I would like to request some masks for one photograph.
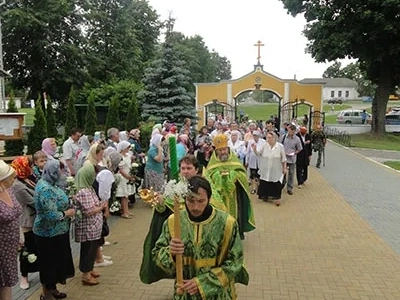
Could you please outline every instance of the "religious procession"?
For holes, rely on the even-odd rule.
[[[67,294],[59,291],[57,286],[75,275],[70,236],[80,245],[79,267],[82,285],[93,286],[100,284],[98,268],[113,266],[112,256],[103,254],[102,250],[110,231],[107,221],[111,213],[134,222],[136,201],[143,201],[154,209],[148,233],[143,243],[143,257],[139,273],[141,282],[149,284],[165,279],[175,279],[175,299],[213,299],[217,300],[236,299],[235,283],[248,285],[249,277],[246,268],[242,241],[246,233],[256,229],[251,194],[256,194],[261,201],[272,201],[279,207],[283,189],[293,196],[296,179],[298,188],[303,188],[308,180],[307,169],[313,152],[318,153],[317,168],[320,164],[326,138],[320,126],[310,135],[304,126],[299,126],[295,120],[280,127],[273,118],[265,122],[248,120],[232,121],[220,115],[211,119],[196,134],[188,117],[181,128],[169,121],[154,125],[146,154],[140,140],[140,128],[123,133],[114,127],[90,137],[73,128],[69,138],[62,144],[63,156],[58,158],[56,141],[50,137],[42,141],[42,148],[31,157],[23,156],[14,159],[10,165],[0,160],[1,201],[0,220],[7,220],[0,233],[1,265],[7,267],[1,271],[0,286],[12,286],[19,282],[20,289],[30,289],[29,274],[39,272],[42,286],[41,300],[66,298]],[[1,299],[11,299],[11,289],[2,289]],[[19,252],[19,257],[13,254]]]

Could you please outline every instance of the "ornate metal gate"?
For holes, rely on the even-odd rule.
[[[295,101],[290,101],[280,105],[279,108],[278,114],[279,118],[279,122],[280,126],[285,122],[291,122],[293,118],[297,117],[298,107],[299,106],[295,104],[299,103]]]
[[[325,121],[325,112],[317,111],[312,111],[310,112],[309,123],[309,132],[311,132],[319,125],[321,125],[323,127],[324,127]]]

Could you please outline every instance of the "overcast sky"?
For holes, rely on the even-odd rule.
[[[257,61],[257,47],[253,46],[259,39],[266,45],[261,50],[261,62],[264,66],[264,70],[283,79],[291,79],[296,74],[298,80],[305,78],[316,78],[320,77],[329,64],[316,64],[309,54],[305,54],[307,39],[301,34],[305,24],[305,19],[301,16],[294,18],[286,13],[281,1],[275,0],[248,0],[244,1],[234,0],[148,0],[164,21],[170,13],[176,18],[175,29],[188,36],[198,34],[202,36],[206,44],[211,49],[215,49],[221,56],[225,56],[232,62],[232,78],[237,78],[252,71]]]

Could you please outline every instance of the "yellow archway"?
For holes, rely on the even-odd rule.
[[[323,84],[303,84],[294,79],[282,79],[264,71],[262,65],[256,64],[253,71],[237,79],[231,80],[224,80],[219,82],[209,83],[196,83],[196,108],[199,126],[203,126],[209,117],[213,117],[218,113],[222,113],[233,121],[236,116],[236,97],[245,91],[249,91],[257,89],[269,90],[280,98],[281,105],[290,104],[291,102],[295,103],[297,99],[304,99],[313,107],[313,111],[322,111],[322,96]]]

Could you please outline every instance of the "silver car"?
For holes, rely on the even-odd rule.
[[[346,110],[340,111],[337,117],[337,123],[344,124],[362,124],[362,116],[363,110],[349,109],[350,110]],[[366,124],[370,124],[371,122],[372,115],[368,113],[367,114]]]

